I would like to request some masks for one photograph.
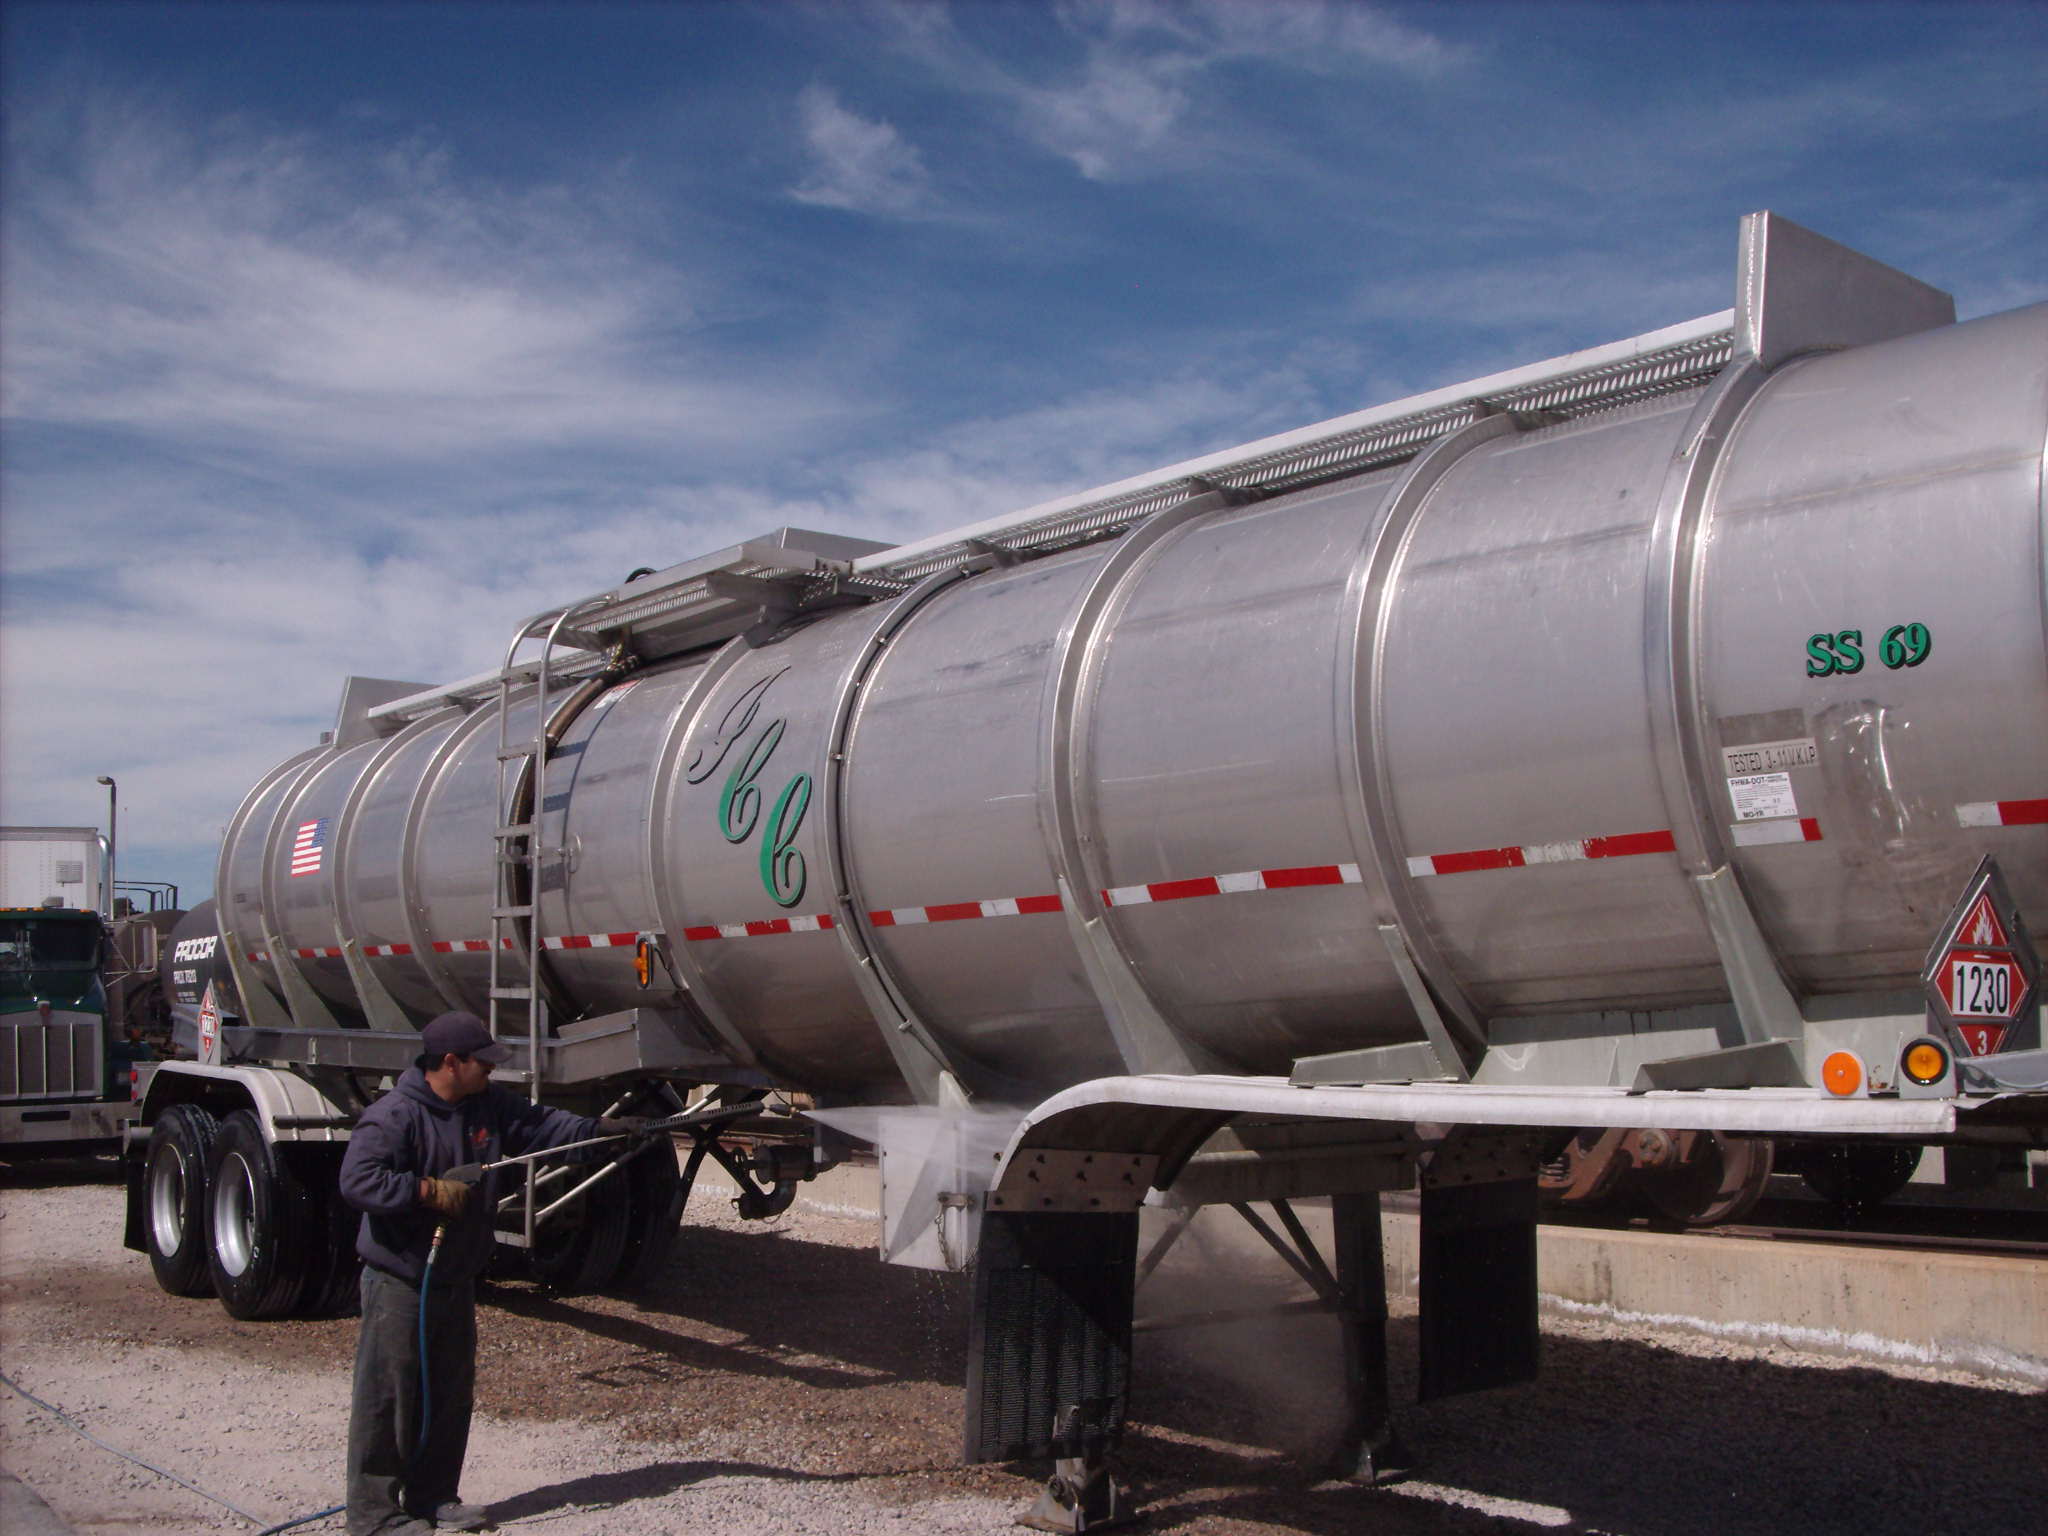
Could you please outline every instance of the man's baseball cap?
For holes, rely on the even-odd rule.
[[[504,1064],[511,1056],[510,1047],[495,1040],[483,1020],[467,1012],[453,1011],[439,1015],[424,1027],[421,1036],[422,1053],[436,1066],[449,1053],[479,1059],[493,1065]]]

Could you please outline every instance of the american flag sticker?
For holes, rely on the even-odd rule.
[[[293,878],[320,873],[322,866],[329,822],[328,818],[323,817],[299,825],[292,847],[290,873]]]

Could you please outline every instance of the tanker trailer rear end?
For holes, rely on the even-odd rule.
[[[1533,1174],[1573,1128],[2040,1144],[2048,1117],[2030,931],[2048,914],[2048,641],[2042,479],[2048,420],[2048,306],[1956,325],[1946,295],[1765,214],[1744,221],[1738,302],[1730,313],[1370,411],[897,550],[785,530],[546,613],[519,627],[502,672],[441,689],[353,681],[332,739],[280,766],[244,800],[220,855],[220,938],[244,1011],[194,1093],[220,1094],[224,1073],[284,1075],[320,1100],[275,1120],[271,1140],[342,1139],[367,1077],[403,1061],[420,1022],[451,1005],[489,1013],[534,1086],[608,1104],[678,1080],[741,1096],[779,1085],[926,1127],[920,1156],[884,1154],[886,1256],[959,1268],[980,1248],[969,1454],[1097,1456],[1120,1427],[1137,1206],[1151,1188],[1185,1204],[1332,1195],[1346,1232],[1337,1293],[1375,1290],[1376,1190],[1423,1184],[1425,1391],[1488,1385],[1534,1368]],[[1921,998],[1930,949],[1964,945],[1951,906],[1994,915],[1974,951],[2011,970],[1995,1040]],[[1359,1381],[1360,1466],[1383,1444],[1383,1382]],[[755,1208],[776,1204],[806,1164],[778,1158]],[[1915,1041],[1941,1062],[1912,1081],[1899,1064]],[[545,1245],[530,1203],[518,1237]]]

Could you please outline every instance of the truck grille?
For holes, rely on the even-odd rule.
[[[99,1098],[103,1090],[104,1052],[104,1021],[96,1015],[54,1010],[45,1018],[39,1011],[0,1017],[0,1101],[25,1101]]]

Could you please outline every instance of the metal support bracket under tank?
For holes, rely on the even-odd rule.
[[[1649,579],[1646,585],[1644,649],[1655,756],[1669,814],[1677,857],[1691,884],[1722,963],[1745,1044],[1798,1036],[1802,1027],[1799,1008],[1732,867],[1718,809],[1707,794],[1704,706],[1696,645],[1698,592],[1707,489],[1730,427],[1764,383],[1764,371],[1754,357],[1738,355],[1694,407],[1667,475],[1651,534]]]
[[[1092,579],[1056,640],[1044,718],[1049,721],[1043,769],[1051,822],[1050,843],[1057,889],[1070,934],[1122,1060],[1131,1073],[1228,1071],[1227,1065],[1175,1027],[1153,999],[1137,969],[1118,940],[1100,893],[1107,880],[1099,862],[1100,841],[1083,822],[1083,783],[1088,757],[1087,723],[1093,720],[1090,695],[1099,676],[1100,638],[1135,572],[1164,538],[1191,521],[1243,498],[1211,489],[1155,513],[1125,535]]]
[[[846,844],[845,757],[852,723],[867,682],[894,636],[926,602],[958,581],[995,565],[992,554],[928,577],[895,601],[853,662],[840,689],[831,725],[824,771],[823,803],[827,826],[819,844],[826,883],[835,896],[834,931],[855,982],[892,1059],[919,1104],[954,1106],[965,1102],[972,1077],[920,1017],[876,950],[866,902],[860,895]]]
[[[1366,558],[1354,567],[1353,589],[1346,602],[1352,618],[1344,649],[1351,663],[1339,680],[1338,709],[1349,712],[1352,728],[1339,734],[1344,773],[1362,792],[1346,801],[1355,845],[1361,847],[1377,924],[1395,970],[1425,1032],[1441,1075],[1467,1080],[1486,1049],[1479,1016],[1432,937],[1411,892],[1403,849],[1399,845],[1392,778],[1378,744],[1382,738],[1382,664],[1400,563],[1417,519],[1446,472],[1472,449],[1519,429],[1515,415],[1487,411],[1474,421],[1437,439],[1415,459],[1385,507]]]
[[[285,1003],[294,1024],[307,1028],[337,1029],[346,1027],[306,981],[292,960],[281,936],[266,933],[264,943],[283,992]]]
[[[1745,216],[1740,229],[1734,357],[1692,410],[1664,484],[1652,530],[1645,609],[1644,651],[1655,754],[1681,867],[1689,877],[1719,955],[1746,1046],[1801,1037],[1804,1026],[1800,1005],[1740,883],[1722,827],[1722,808],[1707,786],[1716,785],[1697,636],[1711,481],[1728,434],[1775,366],[1795,354],[1886,339],[1954,322],[1950,296],[1768,212]]]

